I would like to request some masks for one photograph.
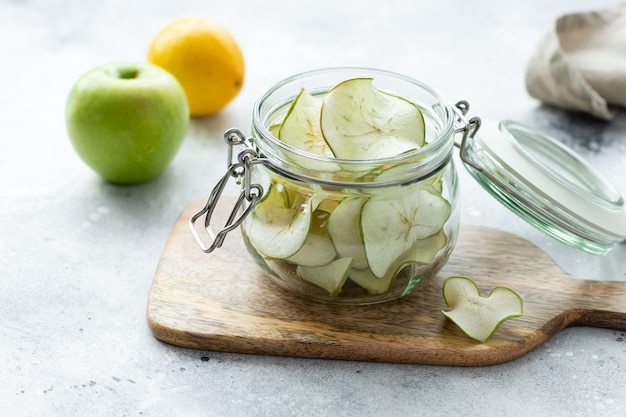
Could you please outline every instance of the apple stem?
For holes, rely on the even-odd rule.
[[[133,79],[137,77],[139,72],[139,70],[135,67],[129,68],[131,67],[126,67],[128,68],[123,68],[119,69],[118,74],[118,76],[122,79]]]

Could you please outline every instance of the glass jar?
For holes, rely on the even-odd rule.
[[[243,212],[249,212],[242,224],[243,239],[249,252],[274,283],[294,294],[317,301],[348,304],[368,304],[389,301],[406,295],[437,274],[446,262],[456,242],[459,225],[457,174],[452,158],[457,112],[430,87],[416,80],[393,73],[372,69],[338,68],[308,72],[291,77],[277,84],[258,100],[253,110],[252,137],[249,144],[255,155],[248,183],[261,185],[264,194],[252,202],[243,199]],[[301,88],[314,95],[322,95],[341,82],[356,77],[370,77],[378,89],[407,99],[419,106],[425,118],[426,144],[421,148],[396,156],[372,160],[337,159],[324,157],[294,148],[277,139],[273,127],[280,123]]]

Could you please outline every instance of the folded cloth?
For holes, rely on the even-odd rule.
[[[588,112],[600,118],[608,120],[614,115],[616,106],[626,107],[626,2],[611,8],[600,11],[564,15],[557,19],[554,27],[542,38],[532,54],[527,66],[525,80],[528,93],[533,97],[547,103],[567,109]]]

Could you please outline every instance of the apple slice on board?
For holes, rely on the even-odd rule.
[[[455,323],[468,336],[480,342],[486,342],[500,325],[506,320],[523,315],[523,300],[516,292],[507,287],[497,286],[492,289],[488,297],[481,297],[479,289],[475,282],[468,277],[458,276],[453,276],[446,279],[442,287],[442,292],[445,303],[451,310],[441,312]]]

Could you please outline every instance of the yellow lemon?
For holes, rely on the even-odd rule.
[[[243,55],[237,43],[228,30],[218,23],[208,18],[191,16],[176,19],[160,31],[153,40],[148,50],[148,61],[165,69],[178,79],[186,94],[191,116],[203,116],[215,113],[225,107],[241,90],[244,79],[244,62]]]

